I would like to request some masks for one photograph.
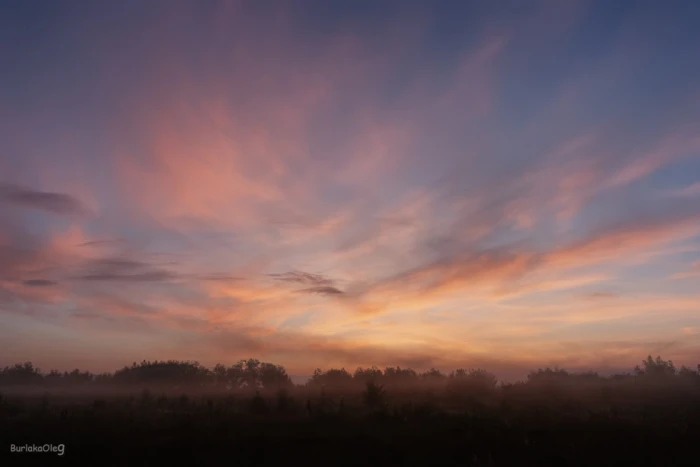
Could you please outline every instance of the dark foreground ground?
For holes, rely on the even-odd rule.
[[[582,466],[700,466],[700,400],[694,395],[670,393],[648,395],[620,394],[614,399],[605,395],[585,399],[537,390],[526,398],[503,393],[483,399],[406,396],[373,401],[357,397],[343,398],[331,395],[245,395],[188,396],[143,394],[131,396],[4,396],[0,404],[0,465],[61,465],[134,466],[189,465],[343,465]],[[64,445],[64,453],[11,453],[11,446],[32,445]]]

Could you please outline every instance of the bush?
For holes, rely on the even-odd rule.
[[[372,411],[384,411],[387,407],[386,396],[386,392],[383,385],[379,385],[373,381],[368,381],[366,384],[366,388],[363,394],[363,400],[367,407]]]

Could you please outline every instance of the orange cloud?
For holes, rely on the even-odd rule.
[[[697,234],[700,228],[700,214],[694,213],[676,214],[672,213],[661,218],[652,219],[626,224],[622,224],[601,230],[581,240],[556,249],[545,257],[547,263],[557,266],[575,267],[616,258],[624,257],[631,252],[676,240],[687,238]]]
[[[193,14],[192,5],[177,4],[167,16],[130,27],[131,35],[96,33],[89,56],[100,61],[111,95],[73,116],[72,129],[92,118],[98,131],[64,132],[40,125],[10,123],[20,134],[18,154],[47,153],[25,165],[39,186],[19,189],[1,182],[0,229],[0,302],[13,312],[10,323],[58,324],[53,343],[66,344],[64,332],[91,343],[121,353],[132,334],[138,336],[140,352],[166,353],[168,358],[237,359],[245,353],[288,364],[302,357],[309,365],[408,364],[418,366],[493,363],[512,357],[516,366],[564,352],[563,361],[583,363],[605,358],[620,362],[655,340],[646,338],[602,342],[590,328],[625,318],[694,330],[697,297],[666,293],[687,283],[665,281],[675,254],[693,249],[675,242],[700,234],[698,210],[685,204],[697,192],[697,183],[660,197],[656,190],[636,190],[638,181],[700,150],[697,127],[677,124],[681,118],[643,121],[659,132],[629,137],[626,121],[609,123],[586,105],[621,67],[638,42],[614,44],[602,65],[555,86],[563,91],[549,96],[519,95],[521,65],[550,52],[526,50],[534,44],[554,44],[580,17],[580,4],[528,13],[529,20],[495,31],[489,27],[471,42],[430,51],[424,42],[432,24],[420,14],[394,17],[371,40],[349,26],[318,40],[298,23],[297,8],[279,4],[258,18],[241,3],[227,2],[210,15]],[[653,262],[658,284],[624,267]],[[0,155],[0,167],[14,178],[13,160]],[[594,224],[616,208],[620,218],[609,224]],[[695,277],[696,263],[673,277]]]
[[[700,276],[700,261],[696,261],[691,263],[689,267],[685,270],[677,273],[672,276],[673,279],[683,279]]]

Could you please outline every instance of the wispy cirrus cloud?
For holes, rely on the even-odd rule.
[[[669,195],[679,197],[695,197],[700,196],[700,182],[696,182],[688,186],[672,190],[668,192]]]
[[[34,355],[49,355],[48,348],[73,349],[73,356],[90,347],[104,361],[166,353],[168,358],[233,359],[246,352],[306,371],[316,365],[399,364],[411,366],[498,365],[510,372],[558,354],[563,365],[626,364],[634,353],[660,348],[689,360],[696,351],[678,330],[697,327],[692,283],[700,228],[695,198],[700,142],[693,101],[699,80],[692,21],[656,4],[612,11],[594,3],[536,4],[517,15],[494,4],[448,6],[390,4],[308,8],[308,4],[173,4],[167,13],[156,3],[137,11],[119,1],[104,8],[55,16],[45,38],[31,35],[33,20],[16,11],[10,31],[12,72],[0,75],[0,119],[0,264],[0,339],[15,332],[43,333]]]
[[[685,279],[693,277],[697,277],[700,276],[700,259],[699,261],[695,261],[688,267],[684,270],[677,273],[672,276],[672,278],[677,279]]]

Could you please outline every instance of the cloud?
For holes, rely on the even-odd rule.
[[[700,260],[691,263],[689,267],[684,270],[677,273],[672,276],[672,279],[685,279],[689,278],[700,277]]]
[[[66,259],[65,251],[59,243],[59,237],[44,233],[30,230],[24,218],[13,211],[6,211],[0,210],[0,281],[19,281],[27,279],[53,279],[53,273]]]
[[[173,272],[146,262],[129,259],[119,258],[106,258],[91,261],[82,267],[86,269],[75,278],[82,280],[91,281],[119,281],[156,282],[175,280],[179,276]]]
[[[93,240],[85,242],[79,244],[79,246],[84,247],[99,248],[106,247],[123,246],[126,242],[122,239],[102,239],[100,240]]]
[[[344,292],[334,287],[330,286],[315,286],[317,287],[312,287],[298,290],[298,292],[303,293],[310,293],[322,295],[339,295],[344,293]]]
[[[451,256],[404,272],[379,283],[373,287],[379,290],[385,288],[392,288],[399,286],[430,293],[444,291],[450,289],[473,286],[477,286],[486,282],[513,279],[519,276],[528,270],[534,257],[526,253],[508,250],[496,249],[492,250],[468,252]]]
[[[700,232],[700,215],[695,209],[685,209],[656,213],[641,212],[593,230],[579,239],[552,246],[546,250],[538,250],[525,241],[497,248],[479,248],[479,242],[447,241],[440,239],[436,243],[439,255],[436,260],[428,261],[376,281],[349,294],[355,301],[358,311],[384,312],[395,307],[415,306],[419,308],[456,296],[501,299],[510,299],[538,291],[548,293],[585,286],[596,283],[603,284],[611,277],[609,273],[600,272],[572,274],[568,271],[586,267],[600,267],[607,262],[616,261],[621,264],[638,260],[637,253],[642,254],[648,248],[693,236]]]
[[[611,299],[619,297],[619,294],[613,292],[603,291],[598,291],[596,292],[592,292],[585,295],[587,297],[595,299]]]
[[[665,137],[660,141],[649,151],[634,159],[616,172],[610,177],[609,182],[611,185],[616,186],[627,184],[647,176],[664,166],[681,158],[688,157],[696,152],[700,149],[700,138],[697,133],[699,129],[697,125],[686,125],[685,127],[675,131]]]
[[[23,284],[32,287],[45,287],[57,285],[57,282],[55,281],[43,279],[35,279],[31,280],[27,280],[23,281]]]
[[[553,250],[544,257],[545,261],[553,265],[574,267],[614,259],[628,258],[628,254],[661,244],[694,236],[700,231],[700,213],[696,209],[688,210],[679,211],[668,211],[649,215],[649,213],[613,223],[588,234],[583,238]]]
[[[65,215],[83,215],[87,213],[87,210],[79,200],[67,194],[33,190],[10,184],[0,184],[0,200],[22,207],[26,207],[40,210],[51,213]]]
[[[292,272],[280,273],[273,273],[268,275],[279,281],[308,285],[321,286],[329,286],[334,284],[333,280],[323,275],[307,273],[302,271],[290,271]]]
[[[313,274],[301,271],[292,271],[284,273],[272,273],[267,275],[275,280],[293,284],[306,285],[311,286],[296,290],[297,293],[304,293],[321,295],[325,296],[342,295],[344,292],[334,286],[336,281],[322,274]]]
[[[199,277],[200,279],[206,281],[228,282],[239,281],[244,279],[242,278],[229,275],[225,274],[206,274]]]
[[[689,284],[665,279],[695,274],[677,243],[700,233],[695,183],[666,196],[659,187],[680,186],[678,174],[693,173],[700,133],[686,110],[685,91],[697,81],[686,67],[694,56],[683,47],[647,47],[638,40],[649,25],[630,17],[627,29],[588,30],[615,41],[572,47],[589,26],[579,7],[532,8],[523,19],[491,7],[473,11],[476,28],[463,28],[451,20],[463,11],[368,9],[362,16],[321,13],[319,27],[309,27],[306,10],[281,4],[200,9],[196,4],[177,4],[167,16],[131,14],[118,1],[105,9],[80,11],[80,22],[101,27],[58,38],[71,45],[46,60],[20,61],[12,76],[48,76],[63,86],[30,86],[22,105],[0,110],[11,127],[0,128],[0,171],[9,183],[0,185],[0,295],[4,320],[40,329],[42,321],[86,344],[107,335],[117,343],[105,354],[125,355],[124,340],[137,333],[145,342],[138,350],[223,357],[249,352],[332,365],[378,364],[443,365],[528,360],[568,352],[572,361],[630,354],[653,343],[652,331],[638,329],[640,345],[622,338],[639,319],[660,324],[674,317],[673,332],[690,325],[695,304],[679,292]],[[56,31],[74,31],[69,15],[56,15]],[[76,78],[76,63],[92,63],[95,72]],[[57,39],[16,40],[19,57],[27,44]],[[654,80],[660,59],[670,79]],[[173,345],[185,333],[197,346]],[[130,17],[128,38],[122,34],[124,17]],[[656,50],[676,50],[672,57],[654,55]],[[577,333],[589,339],[567,346]],[[37,210],[59,216],[35,216]]]
[[[700,182],[696,182],[688,186],[681,188],[669,191],[668,194],[675,197],[696,197],[700,196]]]
[[[84,295],[77,300],[82,311],[91,310],[105,316],[110,316],[114,318],[121,316],[156,317],[162,316],[162,310],[146,303],[136,301],[112,292],[95,292],[88,295]]]
[[[501,376],[508,376],[525,373],[528,364],[514,360],[509,362],[485,356],[471,355],[467,352],[458,352],[446,353],[423,346],[403,347],[390,347],[334,337],[308,335],[289,332],[262,332],[251,327],[250,329],[219,329],[201,336],[194,334],[183,336],[181,343],[203,358],[199,360],[221,361],[224,356],[236,356],[231,359],[242,358],[253,355],[285,365],[288,370],[294,373],[310,374],[314,368],[344,367],[352,372],[358,366],[398,366],[424,370],[434,367],[449,369],[466,365],[486,367],[495,371]]]

